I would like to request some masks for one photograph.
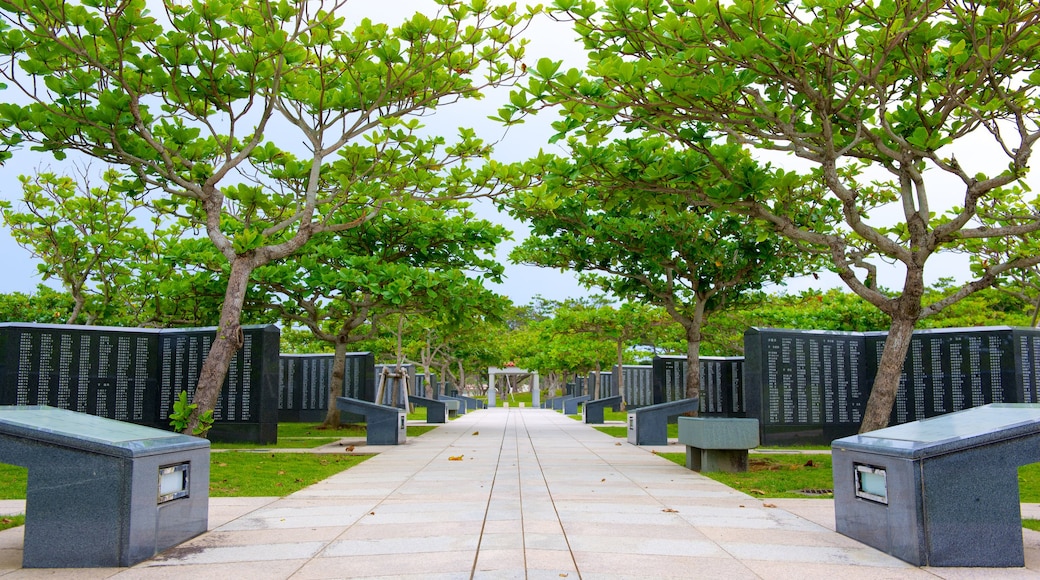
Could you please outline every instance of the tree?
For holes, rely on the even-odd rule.
[[[973,249],[971,260],[972,271],[977,274],[985,271],[992,262],[1003,262],[1011,260],[1018,256],[1040,254],[1037,247],[1038,240],[1036,236],[1014,238],[1004,238],[980,241]],[[1015,298],[1033,306],[1032,318],[1029,325],[1035,327],[1040,325],[1040,265],[1006,271],[998,280],[995,287]]]
[[[502,227],[476,218],[464,203],[446,200],[435,203],[408,203],[388,204],[380,214],[347,231],[320,234],[299,254],[259,269],[255,274],[259,296],[246,304],[249,310],[270,310],[290,325],[305,327],[318,339],[331,345],[335,352],[331,381],[334,386],[344,385],[347,346],[377,334],[381,320],[391,315],[409,312],[436,312],[454,308],[454,314],[461,317],[465,311],[480,309],[485,302],[461,273],[465,271],[493,281],[501,280],[502,266],[488,256],[509,233]],[[325,425],[336,425],[340,419],[334,399],[344,393],[332,388]]]
[[[818,269],[810,248],[776,234],[768,225],[744,216],[696,207],[684,207],[681,196],[668,201],[660,195],[654,196],[652,209],[647,207],[641,191],[614,191],[612,171],[584,177],[589,186],[572,191],[569,181],[549,180],[546,188],[553,201],[544,208],[520,202],[512,205],[514,216],[530,221],[532,233],[510,256],[515,260],[542,266],[570,269],[587,273],[581,278],[587,286],[600,288],[624,300],[660,306],[684,329],[688,368],[698,369],[703,326],[714,312],[745,304],[766,282],[781,283],[785,278]],[[685,393],[688,398],[700,397],[700,373],[686,373]],[[557,164],[553,171],[574,176],[579,170]],[[621,358],[622,343],[619,339],[617,358]]]
[[[491,193],[500,185],[501,166],[489,160],[490,148],[471,130],[461,128],[455,143],[427,134],[418,118],[460,100],[480,97],[485,88],[513,80],[522,73],[523,43],[514,42],[531,15],[484,2],[444,0],[436,17],[417,14],[394,28],[365,19],[352,30],[345,27],[346,0],[285,3],[264,0],[165,2],[156,16],[144,0],[111,3],[17,0],[0,5],[0,51],[6,56],[0,74],[8,84],[0,114],[5,142],[21,142],[62,159],[71,153],[124,169],[135,178],[130,188],[147,192],[162,211],[178,214],[204,230],[229,267],[217,334],[200,372],[187,433],[196,427],[198,416],[214,407],[232,357],[242,343],[241,322],[243,305],[254,269],[298,252],[317,232],[346,230],[376,215],[385,203],[402,198],[449,198]],[[360,218],[345,224],[334,220],[343,206],[357,207]]]
[[[1040,263],[1040,256],[1030,255],[992,262],[956,290],[930,301],[925,297],[925,267],[936,252],[964,249],[966,240],[1028,235],[1040,229],[1035,200],[1020,186],[1040,131],[1037,63],[1040,59],[1040,6],[1032,2],[923,1],[785,2],[750,0],[667,3],[657,0],[633,0],[599,5],[585,0],[561,0],[555,4],[557,17],[570,18],[589,51],[588,71],[560,71],[559,63],[539,62],[525,93],[516,95],[498,117],[515,123],[523,112],[547,105],[560,105],[564,118],[555,124],[579,162],[605,165],[599,146],[615,128],[666,137],[672,149],[640,150],[633,161],[621,159],[616,171],[637,187],[654,191],[688,191],[692,202],[752,216],[769,223],[788,237],[827,248],[833,267],[850,289],[883,312],[891,322],[861,431],[887,426],[912,332],[918,321],[992,284],[1001,273]],[[733,149],[739,146],[791,155],[805,165],[784,171],[740,161]],[[791,210],[802,212],[798,199],[838,206],[842,223],[813,225],[792,219]],[[707,162],[728,176],[729,187],[690,187],[685,171]],[[903,285],[890,295],[878,290],[872,270],[878,260],[900,265]],[[948,209],[937,204],[955,200]]]
[[[143,200],[122,187],[125,182],[117,172],[109,170],[103,177],[105,187],[89,187],[89,173],[84,169],[77,178],[47,173],[22,178],[24,211],[16,211],[8,202],[0,202],[3,222],[9,228],[15,241],[41,261],[39,269],[44,281],[55,277],[72,296],[74,307],[65,323],[95,324],[98,319],[112,315],[113,306],[121,305],[120,291],[127,285],[133,263],[146,247],[147,233],[134,225],[136,213],[142,212]]]
[[[450,376],[449,370],[453,365],[461,369],[457,376],[465,378],[465,354],[473,352],[472,343],[486,341],[488,328],[500,322],[509,304],[508,299],[484,288],[481,280],[462,275],[460,270],[423,303],[414,305],[413,312],[402,312],[400,329],[403,333],[403,352],[408,359],[417,362],[425,374],[425,397],[433,398],[432,369],[440,367],[442,379]],[[497,275],[492,279],[499,281],[501,277]]]
[[[42,323],[57,324],[68,320],[69,314],[74,309],[74,304],[70,296],[43,285],[39,285],[33,294],[26,294],[17,292],[9,294],[0,294],[0,321]]]

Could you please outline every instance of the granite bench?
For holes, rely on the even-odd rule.
[[[446,422],[448,417],[448,405],[446,401],[432,399],[415,395],[409,395],[408,399],[410,404],[427,409],[427,423],[441,424]],[[455,402],[456,408],[457,411],[457,402]]]
[[[915,565],[942,567],[1021,567],[1025,565],[1018,474],[1019,466],[1040,462],[1040,404],[990,404],[835,440],[831,443],[836,531]]]
[[[604,412],[606,407],[610,407],[615,412],[620,411],[623,400],[621,396],[619,395],[584,402],[582,408],[582,417],[583,423],[590,424],[604,424]]]
[[[540,407],[543,409],[554,409],[554,404],[557,399],[561,399],[563,397],[550,397],[541,402]]]
[[[364,417],[366,425],[366,445],[394,445],[403,444],[407,441],[406,430],[406,413],[401,409],[394,407],[347,397],[337,397],[336,402],[338,410]]]
[[[746,472],[748,468],[748,450],[759,446],[759,420],[751,418],[690,417],[678,417],[678,443],[686,445],[686,467],[694,471],[719,472]]]
[[[455,397],[443,395],[439,395],[437,400],[445,402],[447,406],[448,417],[450,418],[466,414],[466,403]]]
[[[699,410],[699,398],[689,398],[639,408],[630,410],[627,415],[628,421],[628,429],[627,438],[628,442],[637,445],[668,445],[667,425],[680,415]]]
[[[592,398],[588,395],[583,395],[579,396],[566,398],[563,402],[563,413],[566,415],[573,415],[578,413],[578,406]]]
[[[46,406],[0,406],[0,462],[27,468],[26,515],[22,560],[24,568],[74,568],[129,567],[207,531],[208,521],[210,443],[205,439]]]
[[[558,397],[551,400],[551,409],[562,412],[564,409],[564,402],[568,399],[572,397],[571,395],[567,395]]]
[[[452,397],[457,399],[465,404],[466,412],[474,410],[486,409],[487,405],[485,401],[471,397],[460,395],[452,395]]]

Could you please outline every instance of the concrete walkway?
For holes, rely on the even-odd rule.
[[[473,412],[286,498],[211,499],[210,532],[130,569],[21,570],[21,528],[0,532],[0,575],[5,580],[20,578],[318,579],[359,577],[372,578],[770,578],[1040,578],[1040,534],[1025,531],[1027,568],[1013,569],[916,568],[834,532],[832,501],[823,500],[756,500],[553,411],[515,408]]]

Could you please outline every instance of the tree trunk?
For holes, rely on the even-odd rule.
[[[622,409],[624,409],[626,404],[624,396],[623,365],[623,353],[624,343],[620,338],[617,342],[617,370],[614,377],[614,382],[616,391],[616,395],[622,396]]]
[[[601,398],[601,364],[597,361],[594,373],[594,388],[593,399],[597,399]]]
[[[431,339],[427,336],[424,350],[422,354],[422,361],[424,368],[424,396],[430,399],[434,399],[434,387],[432,379],[431,365],[433,364],[433,348],[431,344]]]
[[[78,291],[71,292],[74,302],[74,307],[68,318],[66,324],[72,325],[77,323],[76,321],[83,310],[85,306],[86,298]]]
[[[183,432],[192,435],[199,424],[199,417],[206,412],[215,409],[231,360],[244,343],[241,325],[241,315],[251,273],[255,269],[251,259],[237,258],[232,261],[229,278],[216,335],[201,369],[193,399],[197,407],[192,413]]]
[[[427,364],[424,371],[425,383],[425,397],[427,398],[434,399],[434,386],[431,373],[429,364]]]
[[[695,324],[691,324],[686,327],[687,351],[687,371],[685,374],[685,398],[699,398],[701,381],[700,380],[699,347],[701,338],[699,326]]]
[[[878,369],[859,432],[863,433],[883,428],[888,426],[898,390],[900,379],[912,337],[917,318],[913,316],[892,317],[892,323],[887,336]]]
[[[346,337],[341,334],[337,339],[335,346],[329,393],[329,398],[326,416],[321,427],[334,429],[339,427],[340,423],[340,414],[336,404],[336,398],[340,396],[345,396],[344,390],[347,343]]]

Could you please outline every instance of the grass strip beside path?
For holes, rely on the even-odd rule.
[[[210,497],[263,497],[284,496],[318,482],[368,459],[371,455],[296,453],[272,453],[232,451],[211,454],[210,479]],[[0,499],[26,499],[27,469],[0,463]]]
[[[832,484],[831,456],[824,454],[753,454],[749,455],[749,471],[744,473],[703,472],[703,475],[754,497],[769,498],[834,498],[831,492]],[[681,465],[685,465],[685,453],[658,453],[657,455]],[[828,493],[820,493],[824,489]]]
[[[771,498],[833,498],[833,494],[805,493],[833,488],[831,455],[809,453],[773,454],[749,453],[749,472],[743,473],[704,472],[704,475],[740,491],[756,497]],[[1020,467],[1018,472],[1020,502],[1040,504],[1040,463]],[[657,453],[662,457],[680,465],[685,465],[685,453]]]
[[[10,516],[0,516],[0,531],[24,525],[25,519],[25,515],[14,515]]]
[[[210,497],[255,497],[284,496],[316,483],[368,459],[371,455],[351,455],[227,452],[211,456]]]

